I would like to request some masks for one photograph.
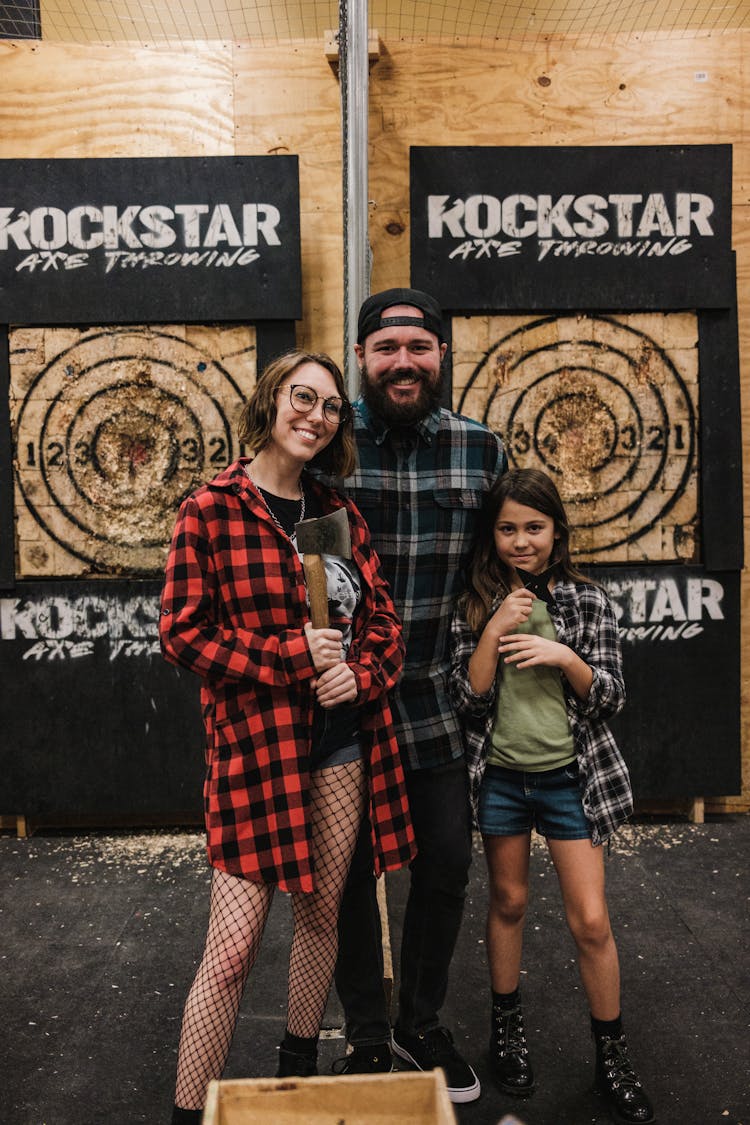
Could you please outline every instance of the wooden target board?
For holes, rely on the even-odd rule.
[[[15,450],[16,567],[18,577],[94,575],[111,576],[147,575],[162,571],[180,500],[197,486],[214,476],[239,455],[236,431],[239,413],[256,377],[256,335],[253,326],[146,326],[90,328],[14,328],[10,334],[11,417]]]
[[[698,507],[698,324],[695,312],[614,315],[486,316],[453,318],[453,408],[484,422],[504,438],[510,467],[534,467],[546,471],[558,485],[574,530],[571,549],[581,562],[658,562],[699,560]]]

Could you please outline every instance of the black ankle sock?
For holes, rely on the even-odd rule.
[[[319,1036],[307,1037],[303,1037],[295,1036],[286,1029],[281,1046],[286,1050],[299,1054],[311,1057],[316,1055],[318,1046]]]
[[[492,1001],[493,1007],[503,1011],[509,1011],[519,1006],[520,1002],[520,991],[518,986],[513,992],[506,994],[496,992],[492,989]]]
[[[602,1021],[598,1020],[591,1016],[591,1026],[593,1035],[597,1040],[604,1038],[614,1039],[619,1038],[622,1034],[622,1026],[621,1015],[613,1020]]]

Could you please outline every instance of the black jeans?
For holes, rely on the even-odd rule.
[[[401,952],[398,1027],[409,1035],[436,1027],[447,990],[449,968],[462,920],[471,856],[471,822],[466,765],[462,758],[445,766],[406,772],[410,808],[419,853],[411,865],[411,880],[404,918]],[[390,1038],[390,1022],[383,982],[382,939],[373,868],[369,821],[364,820],[344,894],[339,919],[339,950],[334,982],[345,1012],[347,1040],[360,1045],[379,1043]]]

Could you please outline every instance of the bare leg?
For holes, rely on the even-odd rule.
[[[528,897],[530,834],[511,836],[484,836],[483,840],[489,875],[489,905],[487,923],[487,939],[489,966],[492,989],[496,992],[508,994],[514,991],[519,981],[523,933]]]
[[[249,972],[256,959],[275,888],[241,879],[214,868],[212,880],[209,922],[204,954],[185,1005],[179,1049],[175,1103],[187,1109],[203,1108],[208,1082],[221,1077],[234,1033],[240,1001]]]
[[[620,1015],[620,985],[619,962],[605,897],[605,878],[602,848],[592,846],[589,840],[550,840],[548,845],[559,879],[568,925],[577,947],[580,975],[593,1017],[600,1020],[614,1020]]]

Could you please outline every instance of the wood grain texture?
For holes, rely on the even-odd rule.
[[[739,35],[721,43],[703,40],[681,43],[678,53],[670,43],[628,44],[611,50],[603,46],[579,52],[558,42],[542,50],[488,50],[385,44],[384,56],[371,72],[371,195],[376,204],[372,233],[376,272],[374,288],[394,283],[388,271],[397,263],[391,239],[384,230],[393,213],[408,215],[408,153],[410,145],[470,144],[475,145],[612,145],[733,143],[734,147],[734,200],[737,205],[748,202],[750,164],[747,125],[747,67],[741,46],[750,47],[750,35]],[[408,252],[408,230],[402,242]]]
[[[197,46],[189,52],[144,47],[53,45],[22,42],[0,42],[0,158],[233,155],[233,84],[231,52],[218,46]]]
[[[256,155],[290,152],[299,156],[303,297],[303,319],[298,328],[298,342],[302,347],[329,352],[338,362],[342,362],[343,312],[343,242],[340,86],[327,61],[322,42],[258,50],[234,48],[236,88],[235,103],[237,153]]]
[[[622,145],[732,143],[733,147],[733,241],[737,254],[743,432],[750,435],[750,31],[692,39],[663,36],[600,40],[593,46],[554,38],[539,47],[516,41],[485,47],[382,39],[382,57],[370,72],[370,236],[373,253],[372,290],[409,282],[409,145]],[[323,40],[269,47],[219,42],[160,48],[121,44],[77,46],[54,43],[0,41],[0,158],[266,154],[297,153],[300,161],[303,292],[303,319],[298,326],[299,344],[329,351],[341,362],[343,326],[343,243],[339,85],[327,62]],[[750,638],[743,642],[743,797],[707,802],[707,810],[750,808]],[[744,443],[746,542],[750,543],[750,445]],[[743,622],[750,611],[750,579],[743,575]]]

